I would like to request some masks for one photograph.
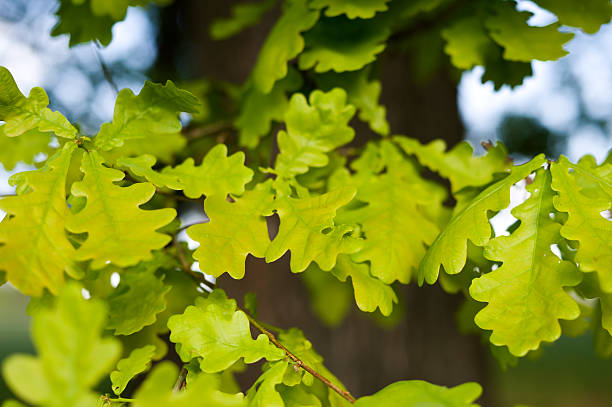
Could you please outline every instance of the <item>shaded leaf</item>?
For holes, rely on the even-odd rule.
[[[128,357],[120,360],[117,364],[117,370],[110,373],[110,380],[111,378],[113,392],[117,395],[121,394],[129,382],[137,375],[146,371],[150,368],[152,359],[156,348],[152,345],[147,345],[147,346],[133,350]]]
[[[286,76],[275,83],[272,89],[267,93],[263,93],[255,85],[250,85],[245,92],[242,98],[242,104],[239,115],[235,122],[235,126],[239,129],[239,143],[248,148],[255,148],[259,143],[260,138],[270,132],[271,126],[274,121],[279,122],[283,121],[285,113],[289,105],[289,101],[287,93],[297,90],[302,84],[302,80],[297,70],[289,68]]]
[[[385,49],[385,40],[390,36],[390,32],[385,19],[352,20],[343,15],[338,17],[328,18],[323,18],[309,31],[305,35],[307,47],[299,56],[298,65],[301,70],[314,69],[315,72],[325,72],[332,70],[336,72],[353,71],[358,70],[375,60],[377,55]]]
[[[332,17],[342,14],[346,14],[347,17],[351,19],[360,18],[365,19],[372,18],[378,12],[386,11],[388,9],[387,4],[390,0],[313,0],[311,3],[311,7],[319,9],[325,8],[325,16]]]
[[[478,407],[473,402],[479,397],[482,391],[481,387],[476,383],[472,382],[462,384],[452,388],[434,385],[423,381],[414,380],[412,381],[402,381],[391,384],[373,395],[359,398],[354,405],[357,407],[383,407],[392,406],[415,407],[425,406],[456,407]]]
[[[393,304],[398,302],[397,296],[391,287],[370,274],[370,269],[366,263],[356,263],[351,260],[349,256],[341,255],[338,259],[337,263],[332,272],[339,280],[346,281],[347,277],[351,278],[354,291],[355,300],[360,310],[367,312],[374,312],[378,308],[383,315],[388,316],[392,313]]]
[[[110,309],[110,314],[107,329],[113,329],[115,335],[130,335],[156,322],[156,315],[166,310],[166,294],[172,289],[154,274],[162,266],[157,258],[147,262],[142,262],[138,265],[122,272],[120,283],[115,291],[107,299]]]
[[[0,162],[3,166],[5,170],[9,171],[13,169],[17,163],[33,164],[35,158],[39,153],[50,154],[52,150],[49,146],[51,139],[51,133],[41,132],[36,129],[30,130],[17,137],[8,137],[4,132],[4,126],[0,126]]]
[[[451,183],[452,191],[456,192],[467,186],[483,186],[493,181],[495,173],[507,172],[511,166],[505,147],[499,143],[489,150],[485,155],[477,157],[473,155],[473,149],[469,143],[462,142],[453,147],[450,151],[446,152],[446,143],[442,140],[436,140],[425,145],[421,144],[418,140],[397,135],[393,140],[408,154],[414,154],[421,164],[449,179]]]
[[[300,54],[304,47],[304,40],[301,33],[311,28],[317,22],[319,12],[309,9],[306,0],[293,0],[285,5],[283,13],[271,30],[262,47],[257,61],[252,72],[253,83],[259,91],[265,94],[269,93],[277,80],[284,78],[287,74],[287,62]]]
[[[560,24],[581,28],[585,32],[589,34],[594,34],[600,29],[601,25],[608,23],[612,17],[612,4],[606,0],[584,0],[577,4],[570,0],[535,0],[540,6],[556,14],[559,19]]]
[[[276,0],[264,0],[252,3],[237,4],[232,7],[232,13],[231,17],[227,18],[218,19],[213,22],[210,27],[210,34],[213,39],[218,40],[225,39],[237,34],[244,29],[257,24],[265,13],[276,3]]]
[[[535,59],[544,61],[551,60],[556,60],[568,54],[563,48],[563,44],[573,38],[573,33],[563,33],[559,32],[560,23],[553,23],[543,27],[529,26],[526,21],[533,15],[529,11],[516,11],[516,2],[498,2],[492,7],[493,13],[485,19],[485,25],[490,31],[491,37],[499,44],[504,47],[504,58],[514,61],[530,62]]]

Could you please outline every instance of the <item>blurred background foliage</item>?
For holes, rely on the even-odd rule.
[[[102,122],[112,119],[116,88],[129,88],[138,93],[145,79],[186,81],[197,79],[201,70],[195,65],[215,66],[215,59],[201,61],[199,37],[176,32],[194,18],[183,13],[190,8],[171,7],[162,11],[155,7],[129,9],[125,20],[113,26],[113,39],[107,47],[90,43],[69,48],[67,36],[51,37],[50,33],[57,21],[55,14],[59,4],[49,0],[0,0],[0,64],[10,69],[22,91],[26,94],[33,86],[43,86],[49,94],[52,109],[61,111],[74,123],[79,123],[85,133],[95,133]],[[564,153],[574,160],[585,154],[592,154],[601,162],[611,145],[612,97],[612,26],[606,25],[595,36],[576,31],[576,38],[566,46],[570,54],[556,62],[534,62],[532,66],[534,74],[516,88],[503,87],[496,91],[491,82],[481,84],[483,70],[477,67],[463,74],[454,94],[467,140],[478,146],[481,141],[502,140],[518,162],[543,151],[552,158]],[[520,401],[537,406],[612,406],[612,360],[596,357],[592,346],[593,338],[587,334],[576,338],[563,338],[504,371],[490,356],[486,360],[489,400],[497,406],[510,406]],[[29,321],[24,311],[28,301],[6,284],[0,288],[0,360],[12,352],[33,352],[28,332]],[[333,279],[325,293],[318,292],[320,274],[313,272],[304,275],[305,285],[313,298],[311,313],[320,315],[326,325],[340,324],[339,329],[348,323],[343,319],[353,306],[346,286]],[[428,77],[432,67],[440,63],[439,48],[428,43],[429,47],[419,47],[419,65],[412,68],[415,83],[435,80],[435,76]],[[519,1],[519,7],[536,13],[528,23],[534,25],[546,25],[555,17],[528,1]],[[22,164],[9,172],[0,168],[0,193],[11,192],[7,182],[9,174],[28,168]],[[235,54],[235,65],[249,64],[254,56]],[[208,92],[209,82],[191,82],[194,91]],[[387,324],[401,320],[406,304],[401,305]],[[5,385],[0,381],[0,401],[8,395]],[[337,299],[337,307],[329,311],[329,298]],[[316,301],[321,294],[327,297],[325,303]]]

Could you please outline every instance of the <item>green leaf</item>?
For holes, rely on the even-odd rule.
[[[32,327],[33,340],[39,356],[16,354],[6,359],[3,365],[3,375],[8,385],[16,395],[29,403],[53,407],[75,406],[80,407],[95,405],[97,397],[91,390],[112,368],[120,353],[119,343],[113,338],[101,338],[106,312],[104,304],[98,300],[85,300],[81,294],[81,288],[74,283],[64,288],[52,307],[39,309],[33,316]]]
[[[187,229],[187,235],[201,244],[193,255],[205,273],[218,277],[226,272],[235,279],[241,279],[245,273],[245,260],[249,253],[256,257],[264,257],[270,242],[268,235],[267,225],[263,215],[267,213],[273,201],[270,182],[258,185],[254,190],[248,191],[240,198],[236,198],[233,203],[228,202],[223,195],[215,195],[206,199],[204,203],[204,210],[210,220],[206,223],[192,226]]]
[[[51,133],[41,132],[36,129],[29,130],[18,137],[8,137],[4,132],[4,125],[0,127],[0,162],[3,166],[5,170],[9,171],[13,169],[17,163],[33,164],[36,156],[40,153],[51,155],[52,149],[48,146],[52,138]]]
[[[342,187],[319,196],[306,198],[294,198],[278,195],[275,203],[276,211],[280,219],[280,227],[277,235],[268,247],[265,258],[268,263],[276,260],[289,250],[291,251],[290,267],[292,272],[297,273],[305,270],[312,261],[316,262],[320,268],[326,271],[334,267],[337,255],[344,253],[353,253],[360,248],[361,241],[349,235],[354,228],[348,225],[335,225],[334,220],[337,209],[351,201],[357,191],[351,187]]]
[[[269,133],[273,121],[282,122],[289,105],[289,101],[287,93],[297,90],[302,84],[302,79],[297,70],[290,68],[286,76],[282,79],[276,82],[270,92],[266,93],[261,92],[257,87],[251,84],[248,87],[242,98],[242,104],[239,115],[235,122],[235,126],[239,129],[239,144],[249,148],[255,148],[259,143],[260,138]]]
[[[182,130],[179,118],[179,112],[197,113],[200,107],[200,103],[197,98],[187,91],[177,88],[172,81],[167,81],[165,85],[157,84],[147,81],[138,95],[134,95],[130,89],[123,89],[118,94],[114,111],[113,122],[103,124],[99,132],[94,139],[95,146],[104,151],[123,146],[127,140],[140,139],[146,139],[150,137],[161,136],[171,137]]]
[[[492,80],[495,91],[506,85],[512,88],[523,84],[525,78],[533,75],[531,62],[524,62],[510,61],[503,58],[503,49],[498,45],[495,50],[491,50],[488,56],[485,66],[485,71],[481,78],[482,84]]]
[[[41,132],[53,132],[59,137],[71,139],[77,137],[77,131],[63,115],[58,112],[53,112],[47,107],[49,103],[47,95],[43,89],[39,87],[32,88],[27,98],[20,92],[9,70],[4,67],[0,66],[0,120],[6,122],[2,127],[4,135],[11,137],[16,137],[24,134],[31,130],[36,129]]]
[[[200,367],[204,372],[211,373],[218,372],[227,368],[243,357],[246,363],[253,363],[263,358],[270,360],[278,360],[284,356],[284,352],[280,350],[270,343],[266,335],[260,334],[256,340],[252,340],[248,318],[242,311],[236,311],[236,304],[234,300],[227,299],[223,290],[216,289],[206,299],[197,297],[195,306],[188,306],[183,314],[172,316],[167,323],[171,332],[170,340],[180,345],[179,354],[185,363],[194,357],[203,357]]]
[[[359,71],[341,73],[329,72],[316,76],[317,84],[326,90],[329,90],[337,86],[342,88],[347,92],[348,98],[348,102],[354,105],[359,111],[359,119],[369,124],[370,128],[377,133],[385,136],[389,134],[390,130],[386,117],[386,108],[378,103],[381,91],[381,85],[380,81],[374,80],[370,81],[368,77],[370,70],[366,68]]]
[[[602,216],[601,212],[610,209],[612,202],[612,197],[605,192],[604,188],[587,188],[579,186],[579,179],[586,172],[586,168],[579,165],[574,165],[566,158],[562,156],[557,163],[552,163],[551,170],[553,178],[552,187],[558,194],[554,201],[554,205],[557,210],[568,213],[567,220],[561,229],[561,235],[566,239],[578,241],[579,245],[575,256],[575,260],[583,272],[596,272],[599,278],[603,292],[612,293],[612,223]]]
[[[276,386],[281,384],[283,381],[283,377],[288,366],[288,362],[284,360],[283,360],[269,364],[267,370],[262,374],[248,391],[247,394],[247,398],[249,407],[286,407],[279,392],[277,391]]]
[[[345,386],[323,365],[323,358],[312,349],[312,344],[305,338],[303,332],[296,328],[292,328],[283,332],[278,335],[278,340],[297,357],[335,385],[342,390],[346,390]],[[328,394],[329,401],[331,406],[345,406],[349,403],[335,392],[330,390]],[[300,370],[299,374],[302,374],[302,383],[308,386],[312,386],[316,379],[308,372]],[[291,371],[288,368],[287,372]]]
[[[280,393],[284,403],[284,407],[321,407],[322,405],[320,400],[312,393],[307,390],[311,390],[304,385],[298,385],[290,387],[283,385],[279,385],[277,388],[278,392]]]
[[[189,158],[179,165],[165,168],[159,173],[152,169],[156,162],[155,157],[148,155],[132,158],[125,157],[118,160],[117,165],[129,169],[131,173],[145,178],[158,187],[165,187],[175,190],[182,190],[186,196],[192,199],[197,199],[204,195],[208,196],[219,195],[225,198],[228,193],[240,195],[244,192],[244,187],[253,178],[253,171],[244,166],[245,154],[240,151],[228,157],[227,148],[224,144],[218,144],[208,152],[199,166],[194,165],[194,158]]]
[[[352,299],[352,294],[350,286],[336,279],[331,273],[323,271],[314,264],[311,264],[300,276],[308,292],[310,300],[310,306],[318,318],[326,325],[331,327],[338,326],[345,318],[351,309]],[[332,271],[338,268],[338,262],[336,266]],[[338,258],[339,263],[343,255]]]
[[[525,10],[520,12],[516,10],[516,2],[497,2],[492,8],[493,13],[485,19],[485,25],[490,31],[491,37],[499,44],[505,48],[504,58],[514,61],[530,62],[535,59],[544,61],[551,60],[556,60],[568,54],[563,48],[563,44],[573,38],[574,33],[561,33],[558,29],[561,24],[555,23],[542,27],[529,26],[526,22],[533,14]]]
[[[414,154],[421,164],[449,179],[453,193],[467,186],[483,186],[493,181],[496,173],[507,172],[511,166],[505,147],[500,143],[489,149],[486,155],[478,157],[473,156],[473,149],[468,142],[462,142],[453,147],[450,151],[446,152],[446,143],[442,140],[435,140],[426,145],[421,144],[418,140],[397,135],[393,140],[408,154]]]
[[[491,343],[500,346],[506,345],[513,355],[524,356],[528,351],[537,349],[542,341],[553,342],[562,334],[559,319],[571,320],[579,317],[580,311],[577,304],[563,288],[578,285],[582,277],[574,263],[559,259],[551,250],[551,245],[560,243],[561,239],[559,232],[561,225],[553,220],[550,215],[553,211],[553,192],[550,187],[551,179],[550,173],[543,169],[538,169],[534,182],[526,186],[531,195],[524,203],[512,210],[512,214],[521,222],[519,228],[509,236],[502,236],[492,239],[485,247],[485,258],[503,263],[500,267],[491,272],[473,280],[469,293],[475,300],[490,303],[474,317],[476,324],[483,329],[492,330]]]
[[[305,35],[307,47],[299,56],[298,65],[301,70],[313,69],[319,73],[331,70],[336,72],[353,71],[358,70],[375,60],[377,55],[385,49],[385,41],[391,33],[386,24],[386,19],[352,20],[344,16],[330,18],[323,18],[309,31]]]
[[[388,386],[373,395],[359,398],[354,405],[356,407],[384,407],[391,406],[414,407],[426,406],[455,407],[478,407],[473,402],[479,397],[482,391],[481,387],[477,383],[471,382],[462,384],[452,388],[437,386],[423,381],[415,380],[410,381],[399,381]]]
[[[117,288],[107,299],[110,309],[110,314],[107,329],[113,329],[115,335],[129,335],[141,330],[145,326],[151,325],[156,322],[156,315],[166,310],[166,295],[172,287],[166,284],[154,274],[162,266],[158,257],[148,262],[142,262],[138,265],[124,271],[121,275],[120,283]]]
[[[366,19],[372,18],[378,12],[386,11],[388,9],[387,4],[390,0],[313,0],[311,3],[311,7],[318,9],[326,8],[325,13],[326,16],[331,17],[337,16],[345,13],[349,19],[353,19],[357,18]]]
[[[352,140],[354,136],[354,131],[348,124],[355,112],[354,106],[346,104],[347,95],[343,89],[337,88],[325,93],[318,90],[311,93],[308,102],[303,94],[294,94],[291,99],[289,108],[285,115],[287,131],[279,131],[277,140],[280,152],[276,159],[275,172],[287,178],[307,172],[309,167],[324,167],[330,162],[326,153]]]
[[[145,211],[138,207],[148,201],[155,194],[155,187],[148,183],[139,183],[126,187],[119,187],[113,183],[124,179],[124,172],[106,167],[102,158],[97,152],[92,151],[83,155],[81,169],[84,174],[83,180],[72,185],[72,192],[74,196],[87,198],[87,203],[83,210],[75,214],[71,214],[67,221],[67,229],[74,233],[88,233],[87,239],[76,251],[75,258],[80,261],[92,260],[91,267],[96,270],[103,267],[109,262],[122,267],[134,265],[140,261],[152,258],[152,251],[164,247],[170,240],[169,236],[155,231],[169,223],[176,217],[176,212],[173,208]]]
[[[0,224],[0,270],[6,271],[6,278],[25,295],[40,296],[45,288],[56,294],[63,285],[65,272],[76,278],[78,274],[73,265],[74,249],[67,238],[65,230],[65,219],[69,212],[66,200],[65,183],[71,157],[76,147],[74,143],[68,143],[53,156],[42,169],[20,173],[10,178],[13,185],[18,182],[28,190],[21,194],[0,199],[0,208],[8,214]]]
[[[146,380],[136,392],[134,398],[133,407],[157,407],[161,406],[168,407],[247,407],[242,393],[230,394],[220,391],[220,383],[214,375],[198,375],[195,380],[189,383],[186,389],[182,391],[173,391],[173,387],[178,375],[178,369],[172,362],[166,361],[156,366]]]
[[[3,401],[2,407],[27,407],[25,404],[21,403],[16,400],[10,399]]]
[[[360,310],[367,312],[374,312],[378,308],[383,315],[388,316],[392,313],[393,303],[398,303],[398,298],[391,287],[370,274],[370,269],[366,263],[356,263],[351,260],[349,256],[343,255],[338,257],[336,267],[331,271],[339,280],[344,281],[349,277],[351,278],[354,290],[355,301]]]
[[[542,165],[546,161],[544,155],[539,155],[530,161],[520,166],[513,167],[511,173],[506,177],[492,184],[456,212],[428,250],[419,267],[419,285],[425,280],[432,285],[438,278],[440,266],[443,266],[446,274],[456,274],[461,271],[466,261],[467,243],[468,239],[476,246],[485,246],[491,237],[491,226],[488,219],[488,211],[498,211],[505,208],[509,205],[510,186],[525,178]]]
[[[593,34],[597,32],[603,24],[607,24],[612,17],[612,4],[606,0],[584,0],[579,3],[576,3],[570,0],[535,0],[539,5],[557,15],[560,24],[581,28],[585,32],[589,34]]]
[[[114,20],[119,21],[125,18],[130,0],[90,0],[90,4],[92,11],[95,15],[102,16],[107,15],[111,16]]]
[[[270,32],[262,47],[257,61],[252,73],[253,84],[261,92],[266,94],[271,91],[276,81],[285,77],[288,71],[287,62],[296,57],[304,49],[304,40],[301,33],[311,28],[318,21],[319,11],[309,10],[307,0],[293,0],[286,3],[283,13]]]
[[[586,313],[589,320],[586,323],[590,322],[590,320],[597,319],[601,316],[601,320],[600,324],[603,329],[607,330],[610,335],[612,335],[612,293],[607,293],[602,290],[600,282],[596,274],[590,273],[585,275],[583,280],[578,289],[581,295],[589,299],[599,299],[600,308],[598,311],[596,306],[595,309],[596,312],[592,312],[593,308],[588,308]],[[589,310],[594,315],[588,315]]]
[[[98,16],[94,14],[89,3],[84,3],[78,4],[70,0],[61,0],[59,8],[57,12],[58,20],[51,33],[52,36],[58,36],[67,33],[70,37],[69,46],[71,47],[80,43],[85,43],[91,41],[98,41],[103,45],[108,45],[112,38],[112,34],[111,30],[115,20],[108,16]]]
[[[117,370],[110,373],[110,377],[113,391],[116,395],[120,395],[124,390],[128,383],[137,375],[146,371],[150,368],[153,357],[155,353],[155,346],[151,345],[147,345],[147,346],[133,350],[128,357],[120,360],[117,364]]]
[[[166,133],[148,133],[146,138],[137,138],[124,140],[123,145],[108,151],[98,151],[104,158],[107,163],[114,163],[124,157],[138,156],[143,154],[148,155],[152,155],[157,158],[160,162],[167,163],[174,163],[174,157],[184,149],[187,143],[186,138],[180,133],[164,134]]]
[[[441,35],[445,39],[446,43],[444,50],[451,58],[451,62],[459,69],[466,70],[478,65],[484,66],[491,47],[495,47],[483,24],[482,18],[477,15],[472,15],[454,21],[441,31]]]
[[[354,208],[348,207],[341,210],[337,219],[339,223],[360,224],[365,238],[362,249],[351,257],[358,263],[369,261],[372,275],[388,285],[397,280],[403,283],[409,283],[412,274],[425,254],[425,245],[431,245],[439,232],[437,224],[427,216],[429,209],[442,208],[442,203],[446,197],[444,189],[434,183],[422,179],[414,165],[403,158],[399,150],[391,143],[387,141],[381,143],[380,148],[373,148],[380,157],[382,166],[375,170],[370,166],[365,165],[357,170],[354,176],[348,176],[348,170],[342,170],[345,175],[334,183],[345,185],[354,185],[357,189],[356,200],[365,204]],[[359,160],[355,165],[360,166]]]
[[[210,29],[210,34],[213,39],[220,40],[228,38],[235,35],[245,29],[258,23],[262,17],[270,8],[276,4],[276,0],[265,0],[257,2],[232,5],[232,16],[224,19],[218,19],[211,24]]]

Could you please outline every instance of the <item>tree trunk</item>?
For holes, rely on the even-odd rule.
[[[402,298],[404,313],[402,321],[391,329],[379,326],[368,316],[355,308],[340,326],[332,328],[324,327],[311,311],[308,295],[299,278],[289,271],[288,254],[272,265],[249,256],[246,277],[238,281],[223,276],[218,283],[234,298],[241,299],[246,292],[253,291],[257,294],[259,315],[262,321],[285,328],[296,326],[303,330],[317,351],[324,356],[328,368],[341,379],[355,396],[370,394],[396,380],[421,379],[444,385],[453,385],[472,380],[486,384],[486,351],[477,338],[459,334],[454,317],[462,296],[444,293],[438,285],[419,288],[413,283],[407,286],[398,285],[394,288]],[[206,76],[238,83],[246,79],[256,59],[258,51],[280,10],[269,13],[260,25],[248,29],[234,38],[217,42],[210,40],[207,28],[215,18],[229,16],[231,1],[200,0],[176,2],[174,6],[165,10],[162,19],[160,59],[162,64],[180,60],[186,67],[159,68],[170,78],[172,69],[194,77]],[[417,83],[410,72],[410,55],[389,51],[382,58],[381,69],[383,88],[382,101],[386,107],[393,134],[402,134],[425,141],[442,138],[451,146],[462,139],[464,131],[457,107],[456,83],[444,67],[425,84]],[[188,43],[189,52],[177,56],[177,43]],[[175,29],[178,20],[181,30]],[[164,38],[167,32],[173,37]]]

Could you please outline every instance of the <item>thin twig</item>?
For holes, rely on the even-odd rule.
[[[186,377],[188,372],[186,368],[183,366],[180,371],[176,382],[173,388],[173,392],[178,392],[184,389],[186,381]]]
[[[251,324],[268,337],[269,339],[275,346],[284,351],[288,358],[297,366],[305,370],[351,403],[355,403],[355,398],[351,395],[349,391],[341,389],[341,388],[319,373],[286,348],[283,344],[278,341],[274,334],[264,327],[262,323],[261,323],[253,317],[245,310],[239,306],[237,306],[238,310],[242,311],[247,317]],[[184,270],[201,284],[205,284],[208,286],[209,282],[201,275],[192,271],[183,254],[182,249],[175,238],[174,240],[177,251],[177,255],[181,263]]]
[[[183,135],[189,140],[191,140],[214,135],[222,132],[227,131],[234,129],[232,121],[222,121],[203,126],[192,126],[186,127],[183,131]]]
[[[240,307],[237,308],[243,312],[244,312],[251,324],[255,326],[259,330],[268,337],[271,342],[277,347],[285,352],[285,353],[295,364],[297,366],[303,369],[315,377],[348,401],[355,404],[355,398],[351,395],[349,391],[341,389],[341,388],[333,383],[315,370],[295,355],[276,339],[276,337],[246,311]]]
[[[14,196],[16,196],[16,194],[0,194],[0,198]]]
[[[94,50],[102,70],[105,80],[107,81],[117,95],[119,93],[119,89],[112,76],[110,70],[103,59],[99,49],[102,49],[102,45],[96,39],[95,46]]]
[[[184,255],[182,248],[179,242],[175,235],[173,243],[176,249],[178,259],[184,272],[186,273],[196,280],[199,284],[204,286],[212,291],[213,287],[210,286],[211,283],[207,280],[205,278],[203,274],[195,272],[192,270]]]
[[[107,395],[102,395],[104,396],[101,396],[102,401],[109,405],[114,402],[128,403],[132,403],[135,401],[134,399],[117,397],[119,398],[112,398]]]

